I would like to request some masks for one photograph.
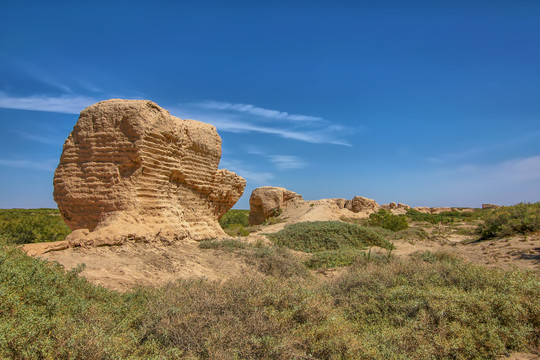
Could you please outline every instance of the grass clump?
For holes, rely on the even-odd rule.
[[[393,231],[398,231],[406,229],[410,226],[409,225],[405,216],[394,215],[389,211],[383,210],[385,209],[380,209],[379,211],[370,215],[368,223],[370,226],[379,227]]]
[[[391,249],[393,245],[380,235],[368,228],[353,224],[335,221],[319,221],[315,222],[306,222],[287,225],[284,229],[276,233],[268,234],[268,236],[275,244],[296,250],[311,253],[327,250],[336,250],[346,248],[353,248],[362,249],[372,246],[378,246],[387,249]]]
[[[0,239],[7,243],[19,244],[56,241],[63,240],[71,231],[65,223],[57,209],[0,209]]]

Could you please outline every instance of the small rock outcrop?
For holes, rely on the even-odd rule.
[[[97,103],[83,110],[72,132],[65,142],[59,165],[54,175],[54,198],[65,221],[74,232],[68,237],[68,241],[78,241],[85,244],[101,245],[120,243],[128,239],[152,240],[157,238],[171,240],[189,237],[197,240],[225,235],[217,220],[233,206],[242,194],[246,183],[243,178],[227,170],[218,170],[221,154],[221,139],[214,126],[194,120],[183,120],[175,117],[151,101],[114,99]]]
[[[298,200],[302,200],[302,196],[294,192],[281,187],[276,187],[267,186],[254,189],[250,197],[249,204],[250,202],[249,225],[258,225],[264,223],[269,218],[280,214],[290,203]]]
[[[338,198],[314,200],[310,201],[303,200],[302,196],[284,188],[267,186],[256,188],[252,193],[250,199],[250,212],[249,219],[250,225],[258,225],[264,223],[268,218],[280,215],[284,219],[290,222],[315,221],[339,221],[342,217],[349,218],[366,218],[372,213],[378,211],[380,207],[374,200],[359,196],[355,196],[353,199],[349,200]]]
[[[500,207],[499,205],[491,204],[482,204],[482,209],[496,209]]]
[[[452,211],[452,208],[448,207],[435,207],[431,208],[431,213],[434,214],[439,214],[444,212],[448,212]]]
[[[411,206],[405,204],[392,202],[388,204],[381,205],[381,209],[383,209],[391,212],[392,214],[397,215],[403,215],[407,213],[407,210],[411,209]]]

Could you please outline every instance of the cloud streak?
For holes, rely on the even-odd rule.
[[[25,160],[27,159],[18,160],[0,159],[0,167],[5,167],[20,168],[38,170],[50,171],[54,171],[58,163],[58,159],[51,159],[43,161]]]
[[[283,170],[298,169],[303,168],[307,165],[302,160],[295,156],[287,155],[269,155],[268,157],[272,163],[274,163],[278,169]]]
[[[304,115],[293,115],[297,118],[300,117],[313,118],[308,121],[292,121],[290,115],[284,112],[260,108],[252,105],[238,104],[210,102],[214,105],[203,107],[191,104],[183,104],[168,108],[172,114],[181,118],[190,118],[206,122],[215,126],[219,131],[235,133],[255,133],[272,135],[287,139],[316,144],[329,144],[347,146],[352,146],[344,137],[354,131],[337,124],[330,124],[321,118]],[[270,118],[274,120],[271,125],[259,123],[261,118]],[[237,109],[233,114],[228,110],[232,108]],[[256,111],[252,109],[262,109]]]
[[[17,134],[22,138],[27,140],[44,144],[53,145],[58,145],[59,142],[58,139],[54,139],[39,135],[29,133],[21,131],[13,130]]]
[[[244,178],[249,182],[251,182],[257,185],[268,185],[272,179],[276,178],[272,173],[266,172],[259,172],[244,168],[242,165],[239,165],[235,162],[225,161],[221,160],[220,168],[227,169],[236,173]]]
[[[4,108],[26,110],[51,112],[73,114],[78,114],[85,108],[99,101],[98,99],[84,96],[80,96],[64,95],[55,97],[42,95],[35,95],[24,97],[14,97],[0,91],[0,108]]]
[[[353,129],[346,128],[338,124],[332,124],[320,117],[306,115],[290,114],[286,112],[258,107],[254,105],[226,103],[224,102],[206,101],[201,103],[180,105],[171,107],[164,105],[173,115],[183,118],[191,118],[213,124],[220,131],[235,133],[255,133],[272,135],[287,139],[316,144],[328,144],[344,146],[352,146],[344,137],[353,132]],[[0,108],[75,114],[79,114],[83,109],[101,100],[93,97],[78,95],[65,95],[57,96],[35,95],[23,97],[12,96],[0,91]],[[271,125],[258,123],[261,118],[274,120]],[[33,136],[33,140],[46,143],[46,139]],[[20,136],[30,139],[32,135],[28,134]]]
[[[193,103],[194,106],[206,109],[215,110],[222,110],[240,112],[261,117],[272,119],[286,120],[304,122],[318,122],[323,120],[323,118],[315,116],[294,114],[290,114],[287,112],[263,108],[254,105],[248,104],[211,101],[206,101],[198,103]]]

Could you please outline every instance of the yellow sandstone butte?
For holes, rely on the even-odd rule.
[[[83,110],[72,132],[65,142],[59,165],[54,176],[54,198],[65,221],[74,232],[66,239],[73,245],[105,245],[120,244],[130,239],[148,241],[158,239],[172,241],[188,237],[197,240],[225,235],[218,222],[219,218],[237,202],[244,190],[246,183],[243,178],[232,172],[218,168],[221,156],[221,139],[214,126],[194,120],[183,120],[173,116],[153,102],[145,100],[132,100],[112,99],[97,103]]]

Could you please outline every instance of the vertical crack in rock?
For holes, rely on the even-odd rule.
[[[218,170],[221,153],[221,140],[214,126],[194,120],[183,120],[175,117],[151,101],[112,99],[95,104],[83,110],[72,132],[65,142],[59,165],[54,175],[54,198],[66,222],[74,232],[67,238],[70,242],[83,245],[96,245],[119,244],[129,239],[152,240],[158,238],[172,240],[188,237],[199,240],[224,235],[217,220],[232,207],[243,193],[246,183],[243,178],[227,170]]]

